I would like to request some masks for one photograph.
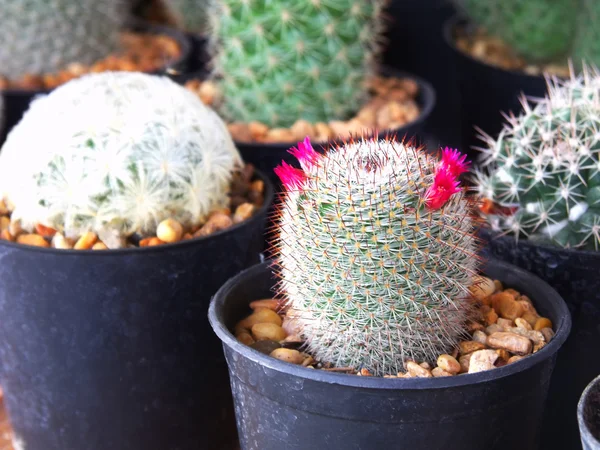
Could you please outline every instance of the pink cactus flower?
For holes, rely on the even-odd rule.
[[[441,167],[446,169],[452,176],[457,177],[467,171],[471,161],[466,161],[467,154],[463,155],[456,149],[451,149],[447,147],[442,151]]]
[[[299,142],[297,147],[292,147],[288,152],[298,159],[303,169],[306,170],[314,164],[315,164],[318,159],[319,155],[313,148],[308,135],[303,142]]]
[[[285,188],[289,190],[297,189],[301,187],[306,178],[306,174],[300,169],[295,168],[291,166],[284,161],[282,161],[281,165],[276,167],[274,170],[275,173],[280,179]]]
[[[441,166],[438,169],[435,175],[434,182],[428,189],[425,194],[426,206],[431,209],[439,209],[449,200],[451,196],[461,191],[460,184],[456,177],[445,167]]]

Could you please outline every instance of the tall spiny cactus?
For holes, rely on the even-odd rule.
[[[213,209],[229,205],[228,194],[233,172],[242,161],[222,120],[190,91],[166,78],[131,72],[107,72],[89,75],[71,81],[33,102],[23,118],[10,133],[0,153],[0,196],[15,206],[11,219],[22,221],[23,228],[31,230],[37,223],[58,230],[70,237],[94,230],[110,248],[109,242],[120,243],[118,239],[104,240],[111,236],[123,237],[138,232],[145,234],[154,233],[159,222],[170,216],[186,226],[198,225]]]
[[[0,74],[12,78],[18,78],[27,73],[36,74],[54,72],[71,63],[90,64],[106,56],[117,49],[119,44],[119,33],[126,19],[130,0],[0,0]]]
[[[546,98],[531,106],[523,99],[523,110],[519,116],[510,118],[496,140],[482,133],[485,144],[483,150],[483,166],[477,173],[479,192],[487,201],[483,208],[494,230],[564,247],[578,247],[594,250],[600,249],[600,75],[597,69],[584,68],[583,73],[566,81],[553,80],[549,84],[549,93]]]
[[[247,0],[241,3],[236,0],[221,0],[217,8],[211,10],[211,20],[214,31],[215,63],[222,99],[219,109],[226,120],[247,122],[258,120],[272,127],[289,127],[300,117],[313,123],[337,119],[344,120],[354,113],[367,98],[366,80],[375,71],[383,30],[382,7],[387,0],[327,0],[323,1],[305,0]]]
[[[340,366],[366,367],[375,374],[394,374],[401,370],[406,359],[431,361],[457,344],[469,313],[467,291],[478,265],[476,242],[470,208],[456,177],[467,168],[463,158],[458,153],[445,149],[441,163],[417,148],[389,140],[360,140],[342,145],[321,156],[313,150],[308,139],[291,151],[300,160],[303,170],[295,169],[284,163],[276,169],[286,189],[282,205],[278,231],[280,294],[287,299],[290,313],[299,327],[311,353],[321,361]]]

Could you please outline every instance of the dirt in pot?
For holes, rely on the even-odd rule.
[[[361,108],[355,116],[349,120],[345,121],[334,120],[327,123],[322,122],[314,123],[299,119],[290,128],[272,128],[260,122],[241,123],[237,122],[228,124],[228,128],[233,138],[238,142],[253,143],[280,143],[301,141],[308,135],[313,142],[325,142],[330,139],[377,129],[381,131],[397,129],[416,120],[422,114],[416,100],[419,94],[419,86],[415,81],[409,78],[383,77],[377,76],[369,80],[368,88],[371,95],[371,100]],[[218,101],[219,94],[216,85],[210,81],[190,80],[184,86],[196,93],[205,104],[212,106]]]
[[[73,79],[89,73],[94,73],[108,71],[129,71],[152,72],[166,66],[181,56],[181,49],[176,40],[169,36],[149,33],[122,32],[121,37],[122,50],[103,59],[90,66],[85,66],[78,63],[72,63],[58,73],[38,74],[25,74],[20,79],[11,80],[1,76],[1,67],[0,71],[0,89],[49,90],[57,87]]]
[[[487,64],[507,70],[514,71],[521,71],[529,75],[536,76],[541,76],[545,73],[564,78],[569,77],[569,70],[567,62],[561,63],[537,64],[530,64],[499,38],[488,34],[483,29],[477,29],[474,33],[468,32],[464,29],[458,28],[455,34],[455,43],[458,49],[476,59]]]
[[[514,289],[504,288],[501,282],[481,276],[474,284],[471,291],[475,313],[472,320],[466,325],[465,334],[471,339],[461,341],[454,350],[447,354],[440,354],[434,364],[420,361],[405,361],[405,372],[383,375],[387,378],[442,377],[481,372],[514,363],[535,353],[548,344],[555,334],[552,323],[548,318],[541,317],[530,299]],[[308,354],[293,317],[288,315],[283,302],[277,299],[260,299],[249,304],[253,312],[235,325],[234,334],[240,342],[277,359],[309,368],[365,376],[373,376],[367,367],[335,367],[321,363]]]
[[[246,164],[242,170],[234,173],[231,185],[229,207],[213,211],[208,216],[205,222],[192,227],[187,228],[172,218],[168,218],[160,222],[156,229],[156,235],[150,236],[144,236],[137,234],[128,237],[124,246],[130,248],[155,246],[203,237],[228,228],[249,219],[260,209],[264,202],[264,182],[254,177],[255,170],[251,164]],[[0,199],[0,239],[27,245],[50,248],[84,250],[107,250],[108,246],[100,239],[96,233],[88,232],[76,238],[68,238],[51,228],[38,224],[33,232],[28,232],[22,229],[19,221],[11,221],[11,209]]]

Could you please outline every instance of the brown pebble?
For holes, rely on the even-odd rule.
[[[406,364],[406,368],[409,374],[414,377],[425,378],[432,377],[432,375],[430,371],[429,370],[422,367],[420,365],[413,361],[408,361]]]
[[[514,320],[517,327],[523,329],[528,330],[532,330],[532,326],[524,319],[522,318],[518,318]]]
[[[241,332],[241,333],[236,334],[236,338],[242,343],[249,346],[255,342],[254,338],[249,333],[245,332]]]
[[[508,360],[510,357],[510,355],[508,351],[504,349],[497,349],[495,350],[499,357],[500,358],[504,360]]]
[[[438,357],[437,362],[438,367],[449,373],[454,374],[459,373],[461,369],[460,363],[456,359],[450,355],[446,354],[443,354]]]
[[[493,350],[478,350],[473,353],[471,358],[469,362],[469,366],[468,373],[476,373],[484,371],[493,369],[495,361],[498,359],[498,354]]]
[[[534,330],[538,331],[544,328],[552,328],[552,323],[549,318],[540,317],[536,322],[534,326]]]
[[[257,309],[250,315],[238,323],[238,325],[246,329],[250,330],[255,324],[260,323],[272,323],[278,326],[282,326],[282,319],[277,313],[270,309],[264,308]]]
[[[181,224],[177,221],[171,218],[169,218],[160,222],[156,230],[156,234],[158,238],[164,242],[171,243],[180,241],[183,235],[183,228]]]
[[[22,234],[17,237],[16,242],[20,244],[41,247],[50,247],[50,244],[41,236],[37,234]]]
[[[550,328],[544,328],[540,330],[540,331],[544,337],[545,341],[548,342],[553,338],[555,334],[553,330]]]
[[[287,334],[280,326],[273,323],[258,323],[253,325],[251,329],[252,335],[256,341],[267,340],[280,341],[286,338]]]
[[[276,341],[257,341],[250,345],[250,347],[264,354],[268,355],[274,350],[282,347],[280,343]]]
[[[485,345],[487,342],[487,336],[484,331],[476,330],[473,334],[472,339],[473,341],[478,342]]]
[[[438,366],[433,369],[431,373],[432,373],[433,377],[438,377],[453,376],[453,373],[448,372]]]
[[[524,356],[514,355],[508,359],[508,364],[511,364],[525,358]]]
[[[239,223],[251,217],[255,209],[255,205],[248,203],[243,203],[237,207],[234,214],[233,219],[233,223]]]
[[[276,312],[279,306],[279,301],[275,299],[262,299],[260,300],[252,301],[249,305],[251,309],[255,310],[259,308],[265,308],[270,309]]]
[[[98,238],[96,234],[92,232],[86,232],[78,239],[73,248],[79,250],[91,249],[93,245],[97,242]]]
[[[296,350],[284,348],[279,348],[274,350],[270,354],[270,356],[280,360],[294,364],[301,364],[304,360],[304,358],[300,352]]]
[[[531,353],[533,345],[529,339],[523,336],[508,332],[496,332],[487,337],[487,345],[495,349],[504,349],[512,353],[523,355]]]
[[[486,345],[479,342],[471,341],[463,341],[459,343],[460,348],[460,352],[463,356],[464,355],[471,353],[475,351],[481,350],[486,348]]]
[[[467,373],[469,369],[469,363],[473,353],[469,353],[469,354],[461,356],[459,359],[459,361],[461,368],[461,373]]]
[[[514,323],[513,324],[513,320],[503,318],[499,318],[496,323],[500,326],[505,327],[513,327]]]
[[[491,325],[496,323],[498,319],[498,315],[494,309],[490,309],[485,315],[485,321],[487,325]]]

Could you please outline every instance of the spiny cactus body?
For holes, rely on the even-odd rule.
[[[284,164],[276,169],[287,190],[281,208],[278,232],[280,293],[287,301],[290,315],[299,327],[310,352],[320,361],[338,366],[366,367],[375,374],[396,374],[408,359],[433,361],[439,354],[450,350],[460,340],[469,311],[466,293],[478,264],[470,207],[456,178],[465,168],[464,159],[447,150],[441,163],[424,152],[399,142],[384,140],[358,140],[331,150],[325,155],[316,154],[307,140],[293,151],[302,164],[303,171]]]
[[[519,116],[510,118],[497,139],[481,134],[485,143],[482,167],[477,173],[479,192],[488,201],[484,205],[484,210],[494,230],[564,247],[576,247],[598,250],[600,245],[600,78],[597,70],[584,68],[583,74],[566,81],[550,80],[548,97],[532,105],[523,100],[523,110]]]
[[[33,102],[21,121],[10,133],[0,155],[0,195],[14,205],[12,220],[21,220],[25,230],[40,224],[58,230],[69,236],[78,236],[87,231],[93,231],[102,236],[112,235],[126,236],[138,231],[143,234],[153,233],[161,220],[171,217],[188,226],[198,225],[215,208],[227,206],[230,180],[241,159],[222,120],[191,92],[167,78],[129,72],[105,72],[75,79]]]
[[[106,56],[117,49],[119,44],[119,33],[127,17],[128,0],[0,0],[0,74],[15,79],[27,74],[39,74],[57,71],[72,63],[90,64]]]
[[[382,7],[386,0],[331,0],[323,1],[301,0],[248,0],[241,3],[236,0],[222,0],[211,14],[215,46],[215,74],[218,78],[222,99],[219,109],[226,120],[247,122],[258,120],[272,127],[290,127],[297,119],[305,119],[312,123],[346,119],[360,107],[368,95],[365,82],[375,69],[383,28]]]

